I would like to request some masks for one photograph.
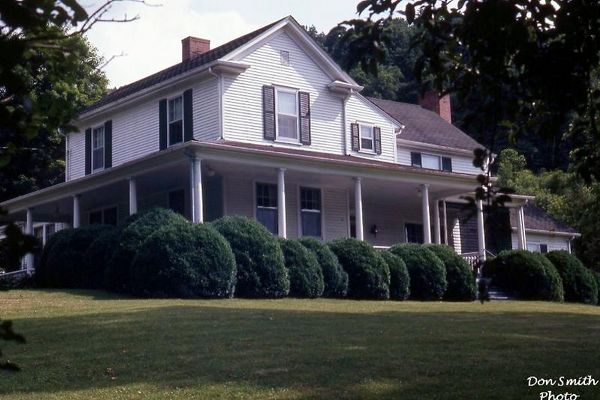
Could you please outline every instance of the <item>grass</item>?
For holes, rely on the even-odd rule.
[[[13,319],[16,331],[25,335],[29,343],[22,345],[0,342],[5,355],[24,369],[16,374],[0,373],[0,399],[7,399],[295,399],[299,398],[374,399],[538,399],[543,388],[528,388],[526,377],[593,376],[600,379],[600,307],[534,302],[457,303],[381,302],[341,300],[235,300],[204,301],[120,299],[102,292],[64,291],[15,291],[0,293],[0,311],[3,318]],[[545,388],[557,393],[568,389],[585,399],[598,398],[600,386],[570,388]]]

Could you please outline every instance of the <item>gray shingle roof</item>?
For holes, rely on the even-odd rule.
[[[374,104],[390,116],[406,127],[402,131],[399,137],[400,139],[441,146],[471,151],[475,149],[484,147],[464,132],[459,129],[442,118],[437,114],[418,105],[374,98],[367,98]]]
[[[524,206],[525,227],[526,229],[541,230],[565,233],[578,233],[575,229],[555,219],[533,203],[529,203]],[[517,220],[517,209],[511,209],[510,218],[511,226],[516,227],[518,223]]]
[[[207,52],[174,65],[130,84],[121,87],[113,91],[95,103],[83,110],[81,114],[86,113],[123,98],[164,81],[219,59],[234,50],[250,41],[281,21],[281,19],[233,40]]]

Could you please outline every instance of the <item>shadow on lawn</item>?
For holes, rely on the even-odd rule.
[[[247,309],[182,305],[135,311],[112,312],[75,316],[18,320],[19,331],[28,338],[28,346],[10,347],[10,356],[19,361],[24,371],[1,380],[0,393],[47,393],[65,390],[98,389],[138,383],[146,383],[166,388],[202,388],[208,385],[246,385],[250,387],[300,390],[304,397],[375,398],[466,398],[476,393],[478,398],[537,398],[539,390],[525,387],[527,376],[599,375],[597,337],[600,317],[571,314],[494,313],[462,312],[448,313],[388,312],[365,314]],[[580,389],[578,394],[593,393],[589,389]]]

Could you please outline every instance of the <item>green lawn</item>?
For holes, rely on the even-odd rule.
[[[0,294],[0,317],[13,319],[16,331],[24,334],[29,342],[24,345],[0,343],[6,356],[21,365],[23,371],[16,374],[0,373],[0,399],[205,399],[221,398],[264,399],[268,398],[383,399],[539,399],[540,388],[527,388],[526,378],[533,375],[543,377],[592,375],[600,379],[600,307],[532,302],[454,303],[382,302],[339,300],[226,300],[204,301],[118,299],[103,292],[11,291]],[[580,399],[600,398],[600,386],[568,389],[581,395]],[[548,388],[557,393],[566,388]]]

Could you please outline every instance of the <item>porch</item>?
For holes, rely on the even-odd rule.
[[[475,176],[420,169],[385,163],[361,160],[355,157],[325,155],[315,152],[268,148],[236,143],[210,143],[188,142],[133,162],[42,190],[5,202],[1,206],[8,210],[8,220],[24,221],[25,231],[32,234],[34,222],[58,222],[75,227],[96,223],[116,224],[138,211],[158,206],[174,209],[195,223],[208,222],[225,215],[240,215],[257,219],[275,234],[285,237],[315,236],[325,241],[351,236],[369,242],[380,249],[400,242],[448,243],[459,253],[464,253],[466,240],[479,258],[485,258],[486,243],[483,208],[480,201],[474,215],[475,237],[466,238],[460,227],[460,216],[455,205],[462,193],[471,193],[476,184]],[[33,268],[33,259],[28,256],[27,269]]]

